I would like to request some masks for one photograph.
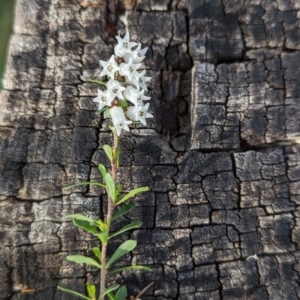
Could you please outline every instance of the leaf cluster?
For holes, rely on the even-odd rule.
[[[114,284],[110,286],[109,286],[102,295],[100,295],[98,299],[100,299],[107,295],[111,300],[126,300],[127,296],[127,289],[125,285],[121,286],[118,284]],[[96,289],[95,285],[88,283],[86,283],[86,288],[88,296],[85,295],[80,293],[60,286],[58,286],[58,290],[70,294],[79,298],[79,299],[90,300],[96,300]]]
[[[70,185],[68,188],[84,185],[98,186],[104,188],[110,196],[114,208],[118,206],[119,210],[113,215],[110,220],[95,219],[79,214],[71,214],[64,217],[72,219],[74,225],[97,237],[102,245],[107,245],[108,241],[127,231],[138,228],[142,225],[142,221],[135,221],[126,225],[114,232],[110,232],[110,223],[127,214],[135,207],[135,203],[128,201],[140,193],[148,191],[148,187],[143,187],[132,190],[126,193],[122,193],[123,186],[119,183],[117,186],[110,173],[106,169],[104,165],[99,164],[98,169],[102,176],[102,182],[96,182],[86,181]],[[112,274],[132,269],[151,271],[149,267],[138,265],[132,265],[112,268],[112,265],[135,248],[138,243],[134,240],[129,239],[122,243],[111,256],[106,263],[107,274]],[[82,255],[71,255],[67,256],[67,260],[78,264],[84,264],[92,266],[98,269],[102,269],[102,253],[100,247],[93,247],[93,252],[94,258]],[[106,289],[104,294],[100,295],[98,299],[102,299],[106,295],[112,300],[125,300],[127,296],[127,291],[126,286],[122,286],[115,284]],[[59,286],[58,289],[62,291],[78,297],[81,299],[96,300],[96,288],[93,284],[87,283],[86,286],[88,297],[82,294],[72,290]],[[118,156],[110,146],[104,145],[103,149],[110,160]]]

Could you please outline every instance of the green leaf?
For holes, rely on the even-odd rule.
[[[100,295],[99,299],[101,299],[106,295],[111,292],[119,288],[120,285],[118,284],[114,284],[112,285],[106,289],[104,293],[101,295]]]
[[[99,247],[93,247],[93,249],[92,249],[94,254],[101,263],[102,256],[101,258],[102,254],[101,251]]]
[[[107,263],[107,269],[111,265],[121,257],[123,256],[134,249],[136,247],[137,243],[135,240],[128,240],[124,242],[123,242],[117,249]]]
[[[120,287],[116,294],[115,299],[118,300],[126,300],[127,296],[127,289],[125,285],[124,285]]]
[[[111,292],[107,293],[107,294],[111,300],[116,300],[115,294],[112,292]]]
[[[96,289],[95,285],[91,284],[87,282],[86,285],[87,290],[88,294],[91,299],[92,300],[96,300]]]
[[[57,287],[58,289],[59,290],[66,293],[79,297],[80,299],[91,300],[91,299],[84,295],[78,292],[65,288],[64,288],[60,286]]]
[[[143,223],[139,221],[135,221],[137,222],[133,222],[127,225],[110,235],[109,238],[110,239],[119,235],[127,231],[135,228],[139,228]]]
[[[140,193],[145,192],[149,190],[149,187],[142,187],[135,189],[131,191],[124,196],[119,200],[117,201],[117,205],[118,205],[126,201],[131,198]]]
[[[118,184],[117,190],[116,193],[116,199],[117,199],[122,190],[123,186],[122,184]]]
[[[109,145],[105,144],[104,146],[103,144],[103,149],[105,152],[110,161],[111,161],[113,157],[112,152],[113,154],[113,151],[111,147]]]
[[[97,235],[100,240],[103,244],[107,244],[108,238],[108,232],[106,231],[104,231],[98,234]]]
[[[104,184],[105,182],[106,169],[105,166],[103,164],[98,164],[98,169],[100,172],[104,180]]]
[[[85,230],[90,233],[94,234],[98,234],[99,232],[99,230],[94,226],[89,224],[91,223],[86,221],[74,219],[73,222],[75,226],[76,224],[76,226]]]
[[[99,186],[103,188],[107,188],[106,187],[104,184],[97,182],[83,181],[85,182],[81,182],[74,184],[70,185],[64,188],[64,189],[68,189],[74,187],[84,185]]]
[[[98,225],[101,231],[106,231],[107,230],[107,226],[100,218],[98,221]]]
[[[98,80],[90,80],[90,82],[97,83],[101,85],[107,86],[106,85],[106,83],[102,81]]]
[[[70,255],[65,258],[69,261],[74,262],[78,264],[85,264],[92,265],[100,269],[101,269],[101,265],[93,259],[92,258],[81,255]]]
[[[71,215],[67,215],[63,217],[68,218],[79,220],[85,221],[91,223],[95,225],[98,225],[98,221],[94,219],[90,218],[80,214],[69,214]]]
[[[129,203],[122,207],[122,209],[121,209],[112,216],[112,220],[114,220],[126,214],[132,210],[135,206],[135,204],[131,202],[132,203]]]
[[[115,269],[108,272],[108,274],[120,273],[121,272],[127,270],[141,270],[148,271],[152,272],[152,269],[148,267],[140,265],[133,265],[131,266],[126,266],[118,268]]]
[[[115,202],[116,196],[115,198],[116,193],[115,188],[115,183],[112,177],[109,173],[106,173],[105,177],[105,181],[111,198],[112,198],[112,201]]]
[[[80,214],[69,214],[71,215],[66,215],[65,218],[71,218],[76,226],[80,227],[88,231],[93,234],[99,234],[99,231],[96,229],[98,228],[102,231],[108,230],[106,225],[101,219],[97,220],[84,216]]]

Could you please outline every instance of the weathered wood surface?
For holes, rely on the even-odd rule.
[[[75,229],[63,216],[70,213],[85,213],[95,217],[102,213],[101,204],[105,196],[96,188],[80,188],[63,191],[63,186],[76,181],[99,178],[96,163],[105,161],[101,145],[110,141],[106,122],[95,115],[95,106],[92,101],[97,87],[87,81],[100,74],[98,60],[110,58],[116,27],[122,34],[128,28],[132,37],[150,48],[145,64],[152,79],[152,108],[156,118],[145,128],[137,128],[124,137],[121,176],[127,183],[127,187],[150,185],[151,192],[137,200],[138,208],[130,215],[130,219],[143,219],[143,228],[132,233],[139,243],[131,258],[125,260],[153,266],[153,273],[125,273],[116,280],[124,280],[134,293],[154,280],[154,285],[142,299],[217,299],[248,299],[291,300],[300,298],[299,282],[300,238],[299,217],[300,161],[300,94],[299,81],[300,59],[300,2],[295,0],[139,0],[116,4],[99,0],[18,0],[13,35],[11,41],[3,90],[0,94],[1,171],[0,176],[0,237],[0,299],[72,299],[56,290],[57,284],[80,289],[86,279],[98,281],[98,274],[93,269],[76,267],[65,260],[66,254],[84,252],[97,242],[93,238]]]

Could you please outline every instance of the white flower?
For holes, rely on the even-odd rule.
[[[143,101],[146,101],[151,99],[152,98],[144,95],[144,90],[141,90],[137,96],[135,105],[138,106],[142,106],[144,105]]]
[[[146,100],[150,100],[150,97],[144,95],[144,90],[142,90],[140,91],[131,86],[127,86],[123,93],[123,96],[124,94],[126,100],[128,100],[136,106],[142,106],[144,105],[143,101]]]
[[[119,71],[122,76],[128,76],[126,77],[130,80],[132,80],[133,76],[139,77],[139,72],[138,74],[137,69],[141,66],[140,62],[139,64],[133,64],[132,59],[133,58],[129,58],[129,62],[127,63],[121,63],[120,66],[120,71]]]
[[[119,137],[122,129],[129,131],[129,129],[128,125],[132,123],[132,121],[127,121],[122,108],[117,106],[115,106],[110,109],[110,113],[112,120],[112,122],[117,132],[117,134]]]
[[[142,61],[145,57],[145,53],[147,52],[148,48],[148,47],[141,49],[141,45],[139,42],[137,48],[133,50],[131,54],[127,53],[124,57],[125,62],[128,62],[131,57],[133,62],[134,63],[138,63],[142,62]]]
[[[144,76],[146,72],[144,69],[139,75],[132,78],[132,80],[127,80],[126,78],[126,83],[132,84],[136,86],[138,90],[139,89],[142,89],[146,91],[148,91],[148,89],[146,83],[151,80],[151,77],[148,77]]]
[[[124,97],[122,93],[125,89],[118,81],[111,79],[107,82],[107,93],[109,101],[111,101],[115,99],[117,97],[120,99],[124,99]]]
[[[107,93],[108,92],[104,92],[98,89],[98,95],[97,97],[93,99],[93,101],[98,103],[99,104],[98,109],[99,110],[100,110],[104,107],[107,106],[111,106],[111,104],[112,100],[109,100]]]
[[[132,53],[132,52],[131,48],[137,45],[138,44],[134,42],[130,42],[130,39],[129,32],[126,32],[125,37],[124,35],[123,40],[120,36],[116,36],[117,41],[118,39],[118,43],[115,47],[115,55],[117,55],[119,57],[123,57],[127,54]]]
[[[103,69],[100,74],[100,77],[106,75],[107,75],[112,79],[114,79],[114,73],[120,69],[117,64],[115,60],[115,59],[114,55],[112,55],[108,62],[100,60],[100,64],[102,65]]]
[[[134,107],[132,106],[128,107],[126,114],[128,117],[134,121],[139,121],[144,125],[146,125],[146,118],[153,118],[153,115],[149,113],[148,114],[149,103],[148,103],[144,106],[140,106]]]

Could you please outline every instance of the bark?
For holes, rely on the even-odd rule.
[[[127,272],[117,279],[127,284],[131,294],[135,295],[154,280],[154,285],[146,291],[143,300],[182,299],[186,300],[223,299],[299,299],[300,244],[299,209],[300,169],[299,165],[300,109],[299,71],[300,65],[299,2],[290,0],[180,0],[103,1],[99,0],[17,0],[13,35],[10,44],[3,90],[0,94],[0,169],[0,237],[0,299],[72,299],[56,290],[57,285],[83,291],[84,281],[99,283],[99,274],[92,268],[78,267],[66,261],[65,257],[70,254],[87,253],[97,243],[94,238],[78,230],[62,216],[72,213],[84,213],[95,218],[104,213],[105,193],[96,187],[81,187],[64,191],[63,186],[79,181],[100,179],[96,163],[109,165],[101,146],[112,141],[107,122],[95,114],[96,107],[92,100],[97,93],[97,86],[88,80],[99,77],[99,59],[108,59],[113,52],[114,34],[129,30],[133,38],[149,48],[145,64],[148,75],[153,77],[150,90],[152,111],[155,117],[146,128],[138,126],[123,137],[119,180],[126,182],[125,189],[149,185],[150,192],[137,198],[137,207],[129,216],[129,220],[143,220],[143,227],[130,235],[139,242],[132,255],[121,262],[151,265],[153,273]]]

